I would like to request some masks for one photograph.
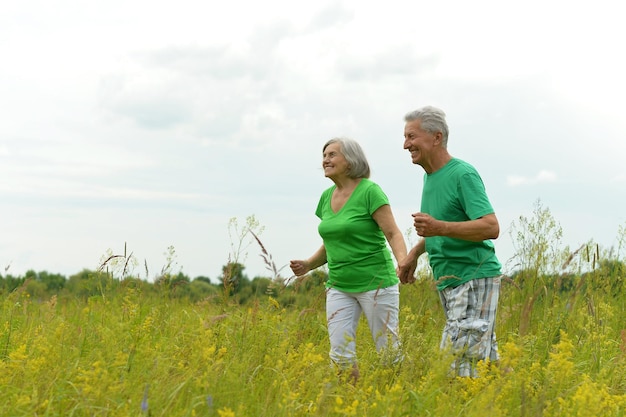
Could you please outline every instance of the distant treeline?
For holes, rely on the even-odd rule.
[[[283,307],[295,306],[300,308],[324,304],[324,284],[327,278],[327,273],[319,268],[302,278],[256,277],[250,280],[244,272],[245,266],[239,263],[229,263],[222,268],[223,273],[218,279],[218,283],[213,282],[207,277],[201,276],[191,279],[183,273],[173,274],[162,274],[152,282],[133,276],[124,276],[117,278],[110,272],[84,270],[69,277],[44,271],[38,272],[31,270],[27,271],[24,276],[0,275],[0,298],[16,291],[26,292],[33,300],[46,300],[52,296],[85,298],[114,296],[118,289],[133,288],[147,295],[151,294],[171,298],[187,299],[192,302],[231,303],[246,304],[257,299],[272,297]],[[517,288],[540,289],[547,285],[560,292],[578,291],[582,285],[602,289],[608,293],[617,294],[622,293],[626,287],[626,263],[614,259],[597,261],[595,270],[586,273],[579,271],[575,273],[543,274],[532,268],[515,272],[505,280]]]
[[[112,272],[84,270],[69,277],[60,274],[30,270],[22,276],[0,275],[0,297],[16,291],[24,291],[34,300],[45,300],[54,295],[58,297],[74,297],[85,298],[112,295],[117,289],[131,287],[146,293],[152,293],[174,298],[186,298],[193,302],[206,300],[210,302],[236,302],[242,305],[261,297],[274,297],[282,306],[297,305],[302,306],[311,304],[311,297],[307,295],[314,289],[319,295],[324,293],[318,290],[322,287],[328,275],[319,269],[300,279],[286,279],[279,277],[256,277],[250,280],[244,272],[245,266],[239,263],[229,263],[223,267],[223,273],[216,283],[204,276],[199,276],[192,279],[181,272],[176,274],[164,274],[158,277],[152,282],[133,276],[115,277]]]

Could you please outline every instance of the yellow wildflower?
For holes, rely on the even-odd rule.
[[[228,407],[223,407],[225,408],[219,409],[217,410],[219,417],[235,417],[235,414],[233,410]]]

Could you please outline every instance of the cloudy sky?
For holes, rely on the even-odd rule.
[[[362,143],[372,167],[372,177],[387,193],[401,230],[406,230],[419,206],[423,171],[403,148],[403,115],[426,104],[445,109],[450,127],[449,152],[475,165],[484,180],[503,230],[495,245],[504,264],[513,254],[511,224],[521,216],[530,217],[537,202],[548,208],[564,230],[563,243],[575,247],[592,239],[606,248],[617,245],[618,229],[626,223],[626,147],[624,25],[615,1],[505,1],[367,2],[353,0],[302,2],[284,0],[178,1],[30,1],[4,3],[0,21],[0,274],[20,275],[31,269],[67,275],[98,267],[104,254],[132,252],[141,264],[136,273],[151,279],[164,267],[169,246],[175,249],[175,268],[190,276],[218,277],[238,241],[229,235],[229,220],[236,217],[241,228],[252,214],[264,229],[259,237],[279,268],[294,258],[306,258],[321,245],[314,211],[321,191],[332,184],[321,171],[321,146],[333,136],[349,136]],[[249,276],[268,275],[257,244],[245,245],[240,256]]]

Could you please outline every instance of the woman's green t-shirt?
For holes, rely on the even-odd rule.
[[[318,231],[323,240],[326,251],[329,275],[326,287],[348,292],[363,292],[391,286],[399,282],[395,272],[395,268],[384,234],[372,216],[377,209],[389,203],[388,198],[377,184],[368,179],[362,179],[357,186],[343,207],[336,214],[331,207],[331,198],[336,186],[332,186],[323,192],[318,203],[316,214],[321,220]]]

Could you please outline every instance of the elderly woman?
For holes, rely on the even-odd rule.
[[[321,219],[318,230],[324,244],[308,259],[291,261],[290,266],[295,275],[301,276],[318,267],[328,263],[328,273],[326,301],[327,322],[330,342],[330,359],[342,369],[351,369],[351,376],[355,382],[359,375],[356,358],[356,332],[361,313],[365,315],[378,352],[388,351],[392,356],[394,362],[400,359],[398,331],[399,299],[399,281],[392,258],[386,243],[388,242],[397,263],[401,261],[408,255],[404,238],[396,223],[387,197],[378,184],[369,180],[370,168],[361,146],[354,139],[334,138],[323,146],[323,168],[325,176],[333,181],[334,185],[322,192],[315,214]]]

